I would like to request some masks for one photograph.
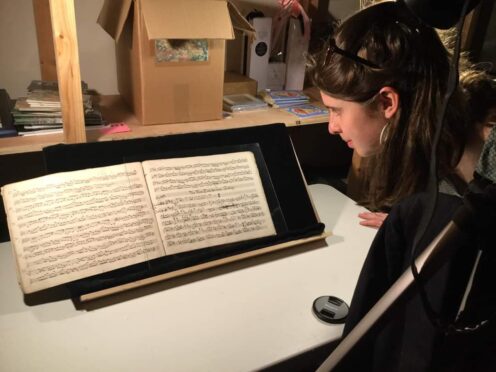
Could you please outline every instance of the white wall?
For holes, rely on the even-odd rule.
[[[32,79],[40,78],[40,74],[37,45],[33,14],[33,10],[31,0],[0,0],[0,88],[5,88],[11,97],[16,97],[22,94]]]
[[[15,98],[26,94],[26,88],[31,80],[40,78],[40,73],[38,51],[32,4],[32,0],[0,0],[0,88],[7,89],[11,97]],[[81,74],[83,80],[87,82],[90,88],[96,90],[102,94],[117,94],[117,89],[114,46],[114,42],[96,22],[103,0],[75,0],[76,16],[76,22],[78,37]],[[255,7],[269,14],[275,11],[277,0],[236,0],[243,14]],[[358,8],[359,0],[330,0],[330,9],[334,16],[342,17]]]
[[[25,95],[27,86],[32,79],[40,79],[40,73],[38,49],[32,4],[32,0],[0,0],[0,88],[5,88],[13,98]],[[117,90],[114,48],[114,41],[96,23],[97,16],[104,0],[76,0],[75,3],[81,74],[83,80],[87,82],[90,88],[95,89],[103,94],[115,94]]]
[[[79,50],[80,66],[82,79],[87,82],[90,89],[95,89],[101,94],[117,94],[117,86],[116,65],[114,41],[96,22],[99,13],[104,1],[102,0],[75,0],[76,21],[77,27]]]

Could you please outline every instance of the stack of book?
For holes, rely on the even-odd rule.
[[[56,81],[49,81],[33,80],[28,87],[27,97],[22,97],[17,100],[13,109],[12,114],[14,118],[14,123],[20,135],[54,132],[60,132],[63,125],[61,106],[58,89],[58,85]],[[88,93],[88,88],[86,83],[82,81],[83,102],[85,125],[90,126],[100,126],[105,123],[99,110],[93,106],[91,97]]]
[[[223,98],[223,108],[225,111],[232,112],[250,111],[254,110],[265,109],[269,106],[265,102],[249,94],[234,94],[230,95],[225,95]]]
[[[310,98],[301,91],[289,90],[281,90],[273,91],[268,90],[258,93],[263,99],[266,102],[271,106],[277,108],[282,108],[305,104],[309,102]]]
[[[305,122],[306,119],[310,119],[314,120],[318,119],[324,122],[328,120],[328,114],[329,116],[328,110],[320,105],[307,103],[308,104],[301,104],[294,106],[284,108],[284,110],[298,117],[300,122]]]

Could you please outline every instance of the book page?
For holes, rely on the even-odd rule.
[[[2,190],[12,244],[15,250],[21,284],[24,292],[28,293],[162,256],[165,254],[151,204],[140,162],[127,164],[54,174],[5,186]]]
[[[143,161],[143,168],[166,252],[170,254],[262,237],[276,234],[253,153],[249,151],[216,155]]]

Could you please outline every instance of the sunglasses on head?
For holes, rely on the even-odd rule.
[[[381,68],[376,64],[367,60],[338,47],[334,39],[330,38],[328,42],[328,46],[325,59],[324,65],[328,65],[329,62],[332,55],[335,53],[354,61],[360,64],[373,68]]]

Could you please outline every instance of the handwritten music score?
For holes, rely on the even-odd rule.
[[[12,244],[16,250],[20,276],[23,281],[21,285],[34,291],[137,263],[165,255],[165,253],[151,205],[140,162],[51,175],[6,186],[1,192],[4,197]]]
[[[2,191],[11,239],[17,262],[20,286],[25,293],[29,293],[166,255],[252,239],[276,234],[253,152],[239,152],[227,154],[170,159],[151,160],[140,163],[133,163],[54,174],[3,186]]]
[[[164,245],[168,254],[262,237],[276,234],[253,153],[247,151],[235,153],[185,158],[152,160],[143,162],[143,167]]]

